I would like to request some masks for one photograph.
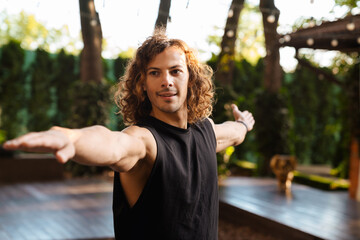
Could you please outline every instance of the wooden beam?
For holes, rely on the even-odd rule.
[[[360,15],[354,15],[332,22],[325,22],[318,26],[307,28],[303,28],[291,33],[279,36],[279,43],[281,47],[289,46],[298,49],[303,48],[320,49],[333,50],[337,50],[345,52],[354,52],[352,51],[360,52]]]

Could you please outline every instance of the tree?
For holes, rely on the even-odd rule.
[[[282,69],[280,65],[280,56],[278,42],[277,25],[280,12],[274,5],[274,0],[260,0],[260,10],[262,13],[265,39],[266,53],[264,60],[265,69],[264,70],[264,91],[257,96],[256,105],[254,114],[257,121],[256,137],[258,144],[258,148],[263,158],[260,162],[258,170],[260,175],[271,175],[270,160],[275,154],[291,154],[291,150],[288,139],[289,126],[289,121],[287,108],[285,100],[280,91],[279,92],[282,82]]]
[[[217,68],[216,77],[215,75],[216,80],[224,85],[230,85],[232,81],[234,76],[235,56],[235,45],[237,37],[237,31],[240,13],[243,7],[244,0],[233,0],[229,9],[225,28],[224,33],[221,44],[221,51],[218,58]]]
[[[171,0],[161,0],[160,3],[159,7],[158,16],[155,25],[155,29],[159,27],[164,27],[166,30],[167,24],[167,23],[170,17],[169,18],[169,13],[171,4]]]
[[[83,82],[90,82],[94,81],[99,83],[102,81],[103,75],[102,60],[101,56],[102,48],[102,33],[100,21],[99,16],[95,9],[94,0],[79,0],[80,6],[81,28],[84,45],[84,47],[81,53],[80,68],[80,77]]]
[[[278,92],[281,86],[282,76],[282,69],[280,65],[280,56],[278,42],[278,37],[277,28],[280,11],[276,8],[274,4],[274,0],[260,0],[260,9],[262,13],[265,39],[266,51],[266,56],[264,60],[265,66],[264,85],[267,90],[274,93]]]
[[[28,110],[29,114],[28,129],[31,131],[42,131],[50,128],[52,124],[52,120],[50,114],[54,95],[52,83],[53,79],[53,62],[50,56],[46,51],[40,49],[36,49],[36,56],[35,60],[32,64],[30,71],[31,79],[31,96],[29,102]]]
[[[79,78],[78,73],[75,69],[76,69],[76,61],[75,56],[66,54],[62,49],[56,57],[54,64],[54,70],[53,72],[54,76],[52,85],[55,87],[56,95],[56,113],[53,120],[53,124],[61,126],[68,127],[71,114],[71,109],[72,108],[68,107],[73,105],[72,97],[74,93],[73,91],[74,85]]]
[[[22,11],[18,14],[14,15],[10,15],[5,11],[1,11],[0,14],[0,35],[0,45],[4,45],[13,40],[20,42],[22,48],[29,50],[34,50],[40,47],[48,52],[54,52],[62,48],[66,48],[67,52],[78,53],[77,44],[76,43],[80,41],[80,38],[71,38],[68,27],[65,25],[58,29],[50,28],[46,27],[44,23],[38,21],[34,15]]]
[[[1,53],[0,66],[1,64],[0,79],[0,128],[6,131],[6,137],[9,139],[19,136],[21,133],[21,127],[24,123],[23,118],[24,103],[26,102],[25,77],[22,71],[24,60],[24,50],[20,47],[20,43],[15,41],[10,41],[7,45],[3,46]]]

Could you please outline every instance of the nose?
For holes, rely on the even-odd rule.
[[[172,76],[168,73],[164,74],[163,75],[161,85],[161,87],[165,88],[168,87],[172,87],[173,85],[173,80]]]

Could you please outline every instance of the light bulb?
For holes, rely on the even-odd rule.
[[[227,31],[226,35],[230,38],[234,36],[234,31],[232,30],[228,30],[230,31]]]
[[[306,43],[308,44],[306,45],[312,46],[314,43],[314,39],[313,38],[309,38],[310,39],[307,39]]]
[[[351,22],[346,25],[347,30],[351,31],[355,30],[355,23]]]
[[[270,14],[267,18],[267,22],[272,23],[276,22],[275,21],[275,16],[271,14],[271,16]]]
[[[338,40],[334,39],[331,41],[331,46],[334,47],[338,46]]]
[[[95,26],[97,25],[97,21],[94,19],[93,18],[90,22],[90,25],[94,27]]]

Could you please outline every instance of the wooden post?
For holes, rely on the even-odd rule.
[[[351,198],[360,201],[360,168],[359,147],[359,143],[358,141],[354,136],[351,141],[350,152],[350,167],[349,171],[350,184],[349,193]]]

